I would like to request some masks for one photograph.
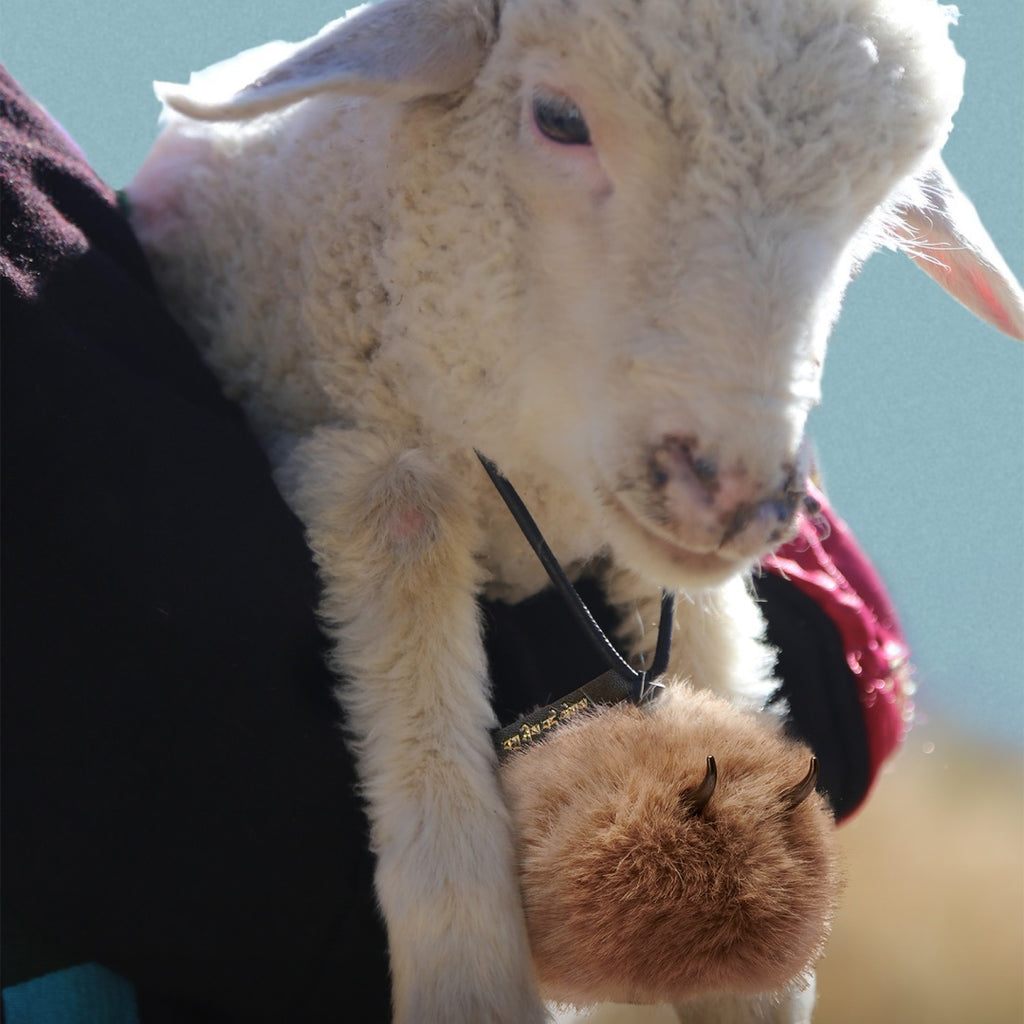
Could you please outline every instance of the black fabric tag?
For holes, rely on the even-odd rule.
[[[609,670],[586,684],[553,702],[522,716],[508,726],[494,730],[492,734],[500,760],[504,760],[508,755],[529,745],[546,735],[556,727],[575,718],[579,713],[600,705],[611,705],[625,700],[636,701],[636,683],[625,679],[616,672]]]

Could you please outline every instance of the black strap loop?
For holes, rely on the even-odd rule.
[[[566,601],[570,610],[611,672],[627,689],[614,699],[619,700],[628,697],[636,704],[650,696],[654,689],[660,685],[657,681],[667,668],[670,654],[675,594],[670,591],[663,591],[657,643],[652,665],[645,671],[636,671],[622,656],[601,628],[565,573],[544,539],[536,523],[512,485],[489,459],[477,450],[476,454],[547,573],[552,583]],[[525,718],[515,724],[521,726]]]

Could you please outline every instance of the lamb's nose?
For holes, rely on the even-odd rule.
[[[805,494],[805,482],[802,472],[791,462],[781,463],[768,487],[739,463],[723,466],[719,458],[700,451],[695,440],[690,438],[668,437],[652,449],[649,461],[649,478],[666,518],[675,530],[708,551],[723,547],[743,536],[754,547],[781,540],[789,530]]]
[[[720,546],[724,546],[749,528],[769,541],[781,541],[793,519],[802,498],[802,490],[792,489],[784,485],[783,489],[762,500],[738,506],[732,514],[721,537]]]

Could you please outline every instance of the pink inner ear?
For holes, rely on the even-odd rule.
[[[907,253],[918,265],[952,295],[974,313],[1011,337],[1024,341],[1024,293],[984,227],[973,204],[961,190],[940,159],[920,180],[928,202],[912,204],[900,211],[901,225],[895,226]]]
[[[987,310],[995,325],[1008,334],[1013,334],[1014,328],[1012,320],[1003,304],[997,297],[986,277],[977,270],[970,270],[965,273],[966,281],[970,288],[978,297],[980,305]]]

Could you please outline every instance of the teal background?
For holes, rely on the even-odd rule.
[[[1024,348],[977,321],[901,256],[879,252],[853,284],[828,354],[824,404],[811,422],[828,492],[884,575],[904,619],[917,667],[919,713],[998,741],[1020,746],[1024,736]],[[154,137],[158,108],[149,83],[154,79],[183,81],[191,71],[268,39],[301,39],[341,13],[343,4],[310,0],[292,8],[273,0],[148,2],[5,0],[0,18],[0,61],[71,132],[102,175],[115,186],[126,184]],[[1021,0],[964,0],[954,38],[967,63],[966,93],[946,155],[948,164],[974,202],[1017,276],[1024,275],[1024,11]]]

